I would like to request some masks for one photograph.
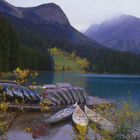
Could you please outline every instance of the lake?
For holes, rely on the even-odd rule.
[[[72,85],[79,86],[86,88],[87,91],[89,95],[95,96],[116,101],[116,103],[121,104],[122,102],[131,100],[133,104],[135,109],[136,109],[140,108],[140,76],[120,75],[99,74],[81,74],[77,73],[61,72],[43,72],[45,73],[40,73],[38,77],[36,78],[36,82],[39,84],[44,84],[48,83],[48,84],[68,82],[72,84]]]
[[[135,108],[135,109],[140,107],[140,76],[121,75],[117,75],[101,74],[84,74],[74,73],[62,72],[60,73],[41,73],[37,79],[36,79],[38,84],[43,84],[48,83],[50,84],[62,82],[68,82],[74,85],[79,86],[86,88],[87,91],[89,95],[95,96],[116,101],[116,103],[120,104],[125,101],[129,101],[131,100]]]

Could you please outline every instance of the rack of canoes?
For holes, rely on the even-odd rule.
[[[69,106],[75,103],[82,104],[86,104],[88,100],[88,95],[85,89],[84,88],[72,86],[71,84],[67,83],[59,83],[55,84],[49,84],[41,86],[29,86],[33,89],[37,90],[43,88],[44,90],[42,95],[41,93],[41,98],[42,100],[47,99],[50,101],[50,105],[53,106],[58,106],[56,107],[65,106]]]
[[[8,81],[0,81],[0,92],[4,94],[3,95],[2,97],[6,99],[6,101],[10,102],[10,103],[14,102],[18,100],[20,102],[29,103],[36,104],[40,103],[41,99],[40,95],[36,92],[27,88],[23,86],[18,85],[16,82]]]
[[[108,120],[97,113],[88,108],[85,104],[84,108],[84,112],[76,102],[75,104],[71,106],[56,113],[50,117],[46,119],[46,122],[51,124],[59,122],[67,119],[68,118],[72,117],[72,119],[75,125],[85,129],[86,131],[87,129],[90,121],[91,122],[95,124],[101,129],[107,131],[113,132],[115,130],[115,126],[109,121]]]
[[[24,103],[29,104],[38,104],[42,101],[46,99],[47,99],[50,101],[50,105],[53,106],[66,106],[71,105],[75,103],[82,104],[86,104],[88,99],[88,97],[87,93],[85,89],[80,87],[75,87],[68,83],[60,83],[53,85],[47,85],[37,86],[39,85],[33,86],[29,86],[29,88],[27,88],[23,86],[18,85],[16,82],[8,81],[0,81],[0,90],[5,94],[7,101],[11,103],[16,100],[20,101],[24,101]]]
[[[51,85],[53,86],[49,85],[45,85],[42,87],[46,89],[46,92],[44,94],[45,98],[49,99],[51,101],[52,105],[56,106],[67,105],[71,105],[75,103],[82,104],[86,104],[88,99],[88,95],[85,89],[80,87],[73,87],[71,84],[67,83],[68,84],[64,83],[66,84],[61,84]]]

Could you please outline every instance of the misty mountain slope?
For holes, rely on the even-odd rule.
[[[122,51],[126,51],[135,53],[140,54],[140,19],[135,17],[126,15],[123,15],[115,19],[105,22],[100,25],[94,25],[89,28],[85,33],[87,36],[96,40],[102,44],[110,48],[115,49]]]
[[[50,38],[58,40],[63,39],[73,43],[82,43],[86,44],[87,43],[92,43],[92,44],[96,43],[96,45],[100,45],[99,44],[78,31],[71,26],[69,21],[67,17],[61,8],[57,5],[53,3],[50,3],[41,5],[34,7],[24,8],[20,7],[16,7],[10,4],[3,0],[1,1],[0,2],[0,11],[5,14],[14,17],[12,18],[17,18],[20,20],[24,20],[24,22],[27,22],[31,24],[31,22],[39,28],[38,30],[41,29],[41,32],[45,32],[46,35]],[[17,23],[13,23],[14,25]]]
[[[18,8],[22,13],[23,18],[30,20],[32,20],[32,21],[36,19],[38,20],[34,21],[34,22],[38,23],[36,22],[43,22],[56,23],[64,25],[70,25],[69,21],[65,14],[59,6],[53,3],[48,3],[50,4],[44,4],[36,7],[26,8]]]
[[[36,7],[24,8],[12,6],[4,2],[3,6],[0,8],[0,12],[7,17],[7,18],[11,23],[15,29],[17,33],[19,41],[23,46],[30,47],[42,53],[47,53],[50,48],[56,47],[62,50],[70,53],[75,52],[76,56],[82,57],[83,58],[87,58],[90,64],[87,70],[89,71],[101,73],[140,73],[140,67],[138,67],[140,60],[140,56],[134,55],[135,54],[121,52],[105,47],[97,42],[86,36],[78,31],[73,27],[71,25],[68,19],[63,11],[60,7],[55,4],[44,4]],[[17,14],[13,14],[15,9],[18,11]],[[11,8],[11,11],[7,10],[6,7]],[[50,10],[49,14],[45,12]],[[55,12],[51,11],[55,9]]]

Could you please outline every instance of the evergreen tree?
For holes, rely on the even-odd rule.
[[[40,52],[39,49],[27,48],[19,45],[19,44],[16,32],[15,31],[3,16],[0,15],[0,71],[4,72],[11,71],[12,71],[18,67],[34,70],[47,71],[53,70],[54,65],[52,57],[47,49],[43,52]]]

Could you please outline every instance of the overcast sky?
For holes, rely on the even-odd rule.
[[[63,9],[70,21],[72,25],[76,28],[81,31],[84,30],[90,26],[91,24],[100,23],[106,19],[109,19],[115,16],[117,16],[123,14],[131,15],[135,16],[140,17],[140,0],[6,0],[10,3],[16,6],[27,7],[35,6],[46,3],[53,2],[57,4]]]

